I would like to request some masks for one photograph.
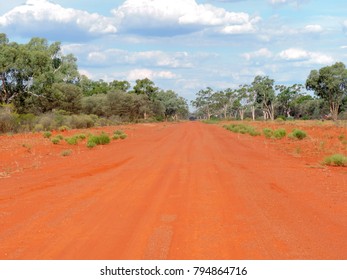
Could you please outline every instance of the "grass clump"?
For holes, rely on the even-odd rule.
[[[87,142],[87,146],[88,148],[92,148],[98,145],[104,145],[109,144],[111,139],[110,140],[110,136],[103,132],[99,135],[90,135],[88,138]]]
[[[43,137],[46,138],[50,138],[52,135],[53,134],[49,131],[45,131],[44,133],[43,131]]]
[[[59,137],[55,137],[51,139],[51,142],[56,145],[57,144],[59,144],[61,140]]]
[[[206,124],[217,124],[221,121],[217,119],[209,119],[201,121]]]
[[[277,139],[281,139],[285,137],[286,135],[286,130],[283,128],[278,128],[280,129],[276,129],[273,133],[273,137]]]
[[[240,124],[232,124],[230,125],[225,125],[224,128],[235,133],[246,134],[248,134],[252,136],[257,136],[262,134],[256,130],[257,129],[253,127],[248,125]]]
[[[116,130],[114,133],[113,137],[111,138],[114,140],[122,139],[126,139],[127,137],[127,135],[124,131],[120,130]]]
[[[70,156],[72,154],[72,150],[64,150],[61,152],[61,156],[66,157],[66,156]]]
[[[267,138],[272,138],[274,133],[272,129],[268,128],[264,128],[263,131],[264,136]]]
[[[347,157],[341,154],[335,154],[325,158],[323,162],[324,165],[335,166],[347,166]]]
[[[289,134],[289,138],[295,139],[302,140],[307,137],[307,133],[304,131],[298,129],[294,129],[292,132],[292,133]]]
[[[73,136],[71,137],[65,138],[65,141],[70,145],[77,145],[78,143],[79,138],[77,136]]]

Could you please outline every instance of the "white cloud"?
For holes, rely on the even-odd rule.
[[[275,5],[279,5],[294,4],[296,6],[298,6],[304,3],[310,1],[308,0],[269,0],[270,4]]]
[[[177,0],[173,1],[153,0],[126,0],[119,8],[112,11],[113,14],[118,21],[120,30],[126,31],[134,33],[155,35],[160,36],[176,35],[198,31],[211,27],[218,27],[222,29],[224,33],[238,33],[254,31],[255,29],[254,25],[257,21],[246,13],[238,13],[226,11],[225,9],[216,7],[208,4],[199,4],[194,0]]]
[[[110,49],[102,50],[93,50],[86,54],[87,60],[90,64],[97,65],[111,66],[115,64],[120,64],[150,66],[160,67],[177,68],[189,68],[193,67],[196,55],[191,56],[188,52],[166,52],[157,50],[155,51],[145,51],[131,52],[126,50],[116,49]]]
[[[244,53],[242,56],[247,59],[245,60],[250,60],[254,58],[271,58],[273,55],[271,51],[266,48],[262,48],[257,51],[254,52]]]
[[[315,24],[311,24],[313,25],[306,25],[304,28],[304,32],[311,33],[321,33],[323,31],[323,27],[321,25]]]
[[[151,80],[158,79],[173,79],[177,78],[177,75],[170,71],[155,71],[148,69],[134,69],[130,71],[127,76],[127,80],[132,81],[134,81],[138,79],[143,79],[147,78]]]
[[[334,58],[330,56],[319,52],[312,52],[301,49],[294,48],[290,48],[283,51],[279,53],[279,57],[284,60],[289,61],[295,61],[302,62],[306,64],[330,64],[334,62]]]
[[[96,13],[89,13],[85,11],[68,8],[65,8],[57,4],[52,3],[46,0],[28,0],[22,5],[14,8],[0,17],[0,28],[8,30],[12,30],[19,35],[23,35],[27,37],[31,37],[39,33],[48,37],[54,36],[55,40],[58,34],[60,34],[66,38],[82,39],[84,37],[106,34],[112,34],[117,32],[117,27],[111,19],[100,15]]]

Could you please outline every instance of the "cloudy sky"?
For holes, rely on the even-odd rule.
[[[280,84],[304,83],[310,71],[340,61],[347,63],[347,6],[345,0],[162,0],[25,0],[12,0],[0,2],[0,32],[6,33],[11,41],[26,43],[31,37],[43,37],[53,41],[62,41],[64,54],[72,53],[77,57],[80,71],[92,79],[117,80],[127,80],[133,82],[137,79],[148,77],[163,89],[172,89],[189,100],[201,89],[209,86],[216,90],[234,87],[244,83],[251,83],[256,75],[268,75]]]

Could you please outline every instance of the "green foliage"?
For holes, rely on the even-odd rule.
[[[104,132],[103,132],[99,135],[91,135],[88,137],[87,146],[88,148],[92,148],[98,145],[104,145],[109,144],[111,140],[109,136],[109,135]]]
[[[57,129],[61,132],[64,132],[69,130],[70,128],[69,127],[64,125],[65,126],[61,126]]]
[[[267,138],[271,138],[273,137],[273,133],[274,133],[272,129],[268,128],[264,128],[263,131],[265,137]]]
[[[300,140],[302,140],[307,137],[307,133],[304,131],[298,129],[294,129],[292,132],[292,133],[289,134],[289,138]]]
[[[282,139],[283,138],[286,136],[286,130],[282,128],[281,128],[274,130],[273,130],[269,128],[264,128],[263,131],[265,137],[268,138]]]
[[[262,134],[256,130],[257,129],[253,127],[248,125],[240,124],[232,124],[230,125],[225,125],[224,128],[235,133],[246,134],[248,134],[252,136],[258,136]]]
[[[273,133],[273,137],[277,139],[281,139],[285,137],[286,135],[286,130],[284,128],[280,128],[276,130]]]
[[[325,158],[323,162],[324,165],[335,166],[347,166],[347,157],[341,154],[335,154],[331,156]]]
[[[53,137],[51,140],[52,143],[55,144],[55,145],[60,143],[61,139],[60,138],[56,136],[57,137]]]
[[[114,140],[122,139],[126,139],[127,138],[127,134],[121,130],[116,130],[114,133],[113,137],[111,138]]]
[[[203,123],[208,124],[217,124],[221,121],[217,119],[214,119],[210,118],[212,119],[207,119],[202,121]]]
[[[312,70],[306,82],[306,89],[314,91],[316,95],[322,98],[329,104],[331,117],[335,120],[337,120],[339,110],[343,100],[347,94],[347,70],[345,66],[342,62],[338,62],[333,65],[324,67],[318,70]]]
[[[78,143],[79,138],[77,136],[73,136],[71,137],[65,138],[65,141],[70,145],[77,145]]]
[[[50,138],[52,135],[53,134],[49,131],[45,131],[44,133],[43,131],[43,137],[46,138]]]

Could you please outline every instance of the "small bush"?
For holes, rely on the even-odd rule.
[[[264,128],[263,131],[265,137],[268,138],[274,137],[273,136],[274,133],[272,129],[268,128]]]
[[[65,138],[63,136],[59,134],[59,135],[54,136],[60,140],[63,140]]]
[[[254,127],[242,124],[230,124],[232,125],[228,125],[222,126],[226,129],[235,133],[248,134],[252,136],[257,136],[261,134],[261,133],[257,131]]]
[[[95,148],[93,147],[97,146],[96,142],[92,141],[94,140],[88,139],[86,146],[89,148]]]
[[[49,131],[45,131],[44,133],[43,131],[43,137],[46,138],[50,138],[52,135],[53,134]]]
[[[81,140],[82,140],[86,139],[86,135],[84,134],[78,134],[74,136],[76,137]]]
[[[127,135],[124,131],[120,130],[116,130],[114,133],[113,137],[111,138],[114,140],[122,139],[126,139],[127,137]]]
[[[70,156],[72,154],[72,150],[64,150],[61,152],[61,156],[66,157],[66,156]]]
[[[61,140],[60,138],[56,137],[55,137],[51,139],[51,142],[56,145],[57,143],[58,145]]]
[[[68,126],[61,126],[57,129],[61,132],[64,132],[70,129],[69,128]]]
[[[77,145],[78,143],[78,137],[74,136],[66,138],[65,137],[65,141],[70,145]]]
[[[307,137],[307,136],[306,132],[303,131],[298,129],[294,129],[290,135],[289,136],[290,138],[295,139],[302,140]]]
[[[335,166],[347,166],[347,157],[341,154],[335,154],[331,156],[325,158],[323,162],[324,165]]]
[[[103,132],[99,135],[90,135],[87,142],[87,146],[88,148],[92,148],[96,146],[97,145],[104,145],[109,144],[111,140],[109,136],[105,133]]]
[[[273,133],[273,137],[277,139],[281,139],[285,137],[286,135],[286,130],[282,128],[280,128],[276,130]]]

